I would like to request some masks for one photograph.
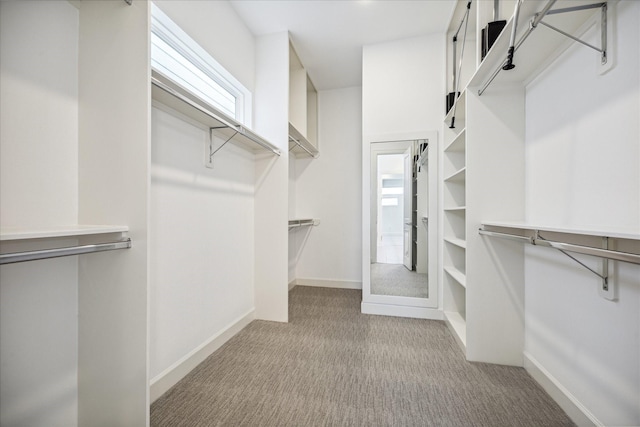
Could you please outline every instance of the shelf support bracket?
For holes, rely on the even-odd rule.
[[[602,287],[603,291],[607,292],[609,288],[608,277],[608,259],[602,259],[603,264],[602,275],[576,258],[567,252],[561,249],[555,248],[556,249],[570,258],[577,263],[597,276],[602,280]],[[536,230],[534,237],[532,240],[532,244],[535,245],[537,240],[544,241],[548,240],[539,235],[539,230]],[[608,237],[603,237],[603,249],[608,249]]]
[[[217,148],[214,151],[214,139],[213,132],[219,129],[225,129],[229,127],[211,127],[209,134],[209,150],[207,166],[212,168],[212,160],[214,155],[221,149],[232,139],[240,132],[237,130]]]
[[[588,9],[599,8],[601,9],[601,48],[595,46],[580,39],[541,20],[538,23],[563,35],[596,51],[601,53],[601,64],[604,65],[607,63],[607,2],[595,4],[554,10],[547,13],[547,15],[554,14],[571,12]]]

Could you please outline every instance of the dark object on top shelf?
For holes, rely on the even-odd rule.
[[[489,22],[485,28],[482,31],[481,58],[483,60],[490,49],[506,25],[506,20],[499,20],[497,21]]]
[[[448,113],[458,97],[460,96],[460,92],[457,93],[457,97],[455,92],[449,92],[446,96],[446,110],[445,114],[449,114]]]

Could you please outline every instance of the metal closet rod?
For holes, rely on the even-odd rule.
[[[208,110],[198,104],[152,76],[151,79],[151,83],[161,89],[191,106],[207,116],[223,124],[225,128],[229,128],[242,135],[248,139],[277,155],[280,156],[281,154],[280,150],[269,145],[253,136],[248,129],[245,128],[241,125],[233,125],[223,118]],[[218,128],[210,128],[213,129],[220,129]]]
[[[127,249],[132,247],[131,238],[125,240],[95,244],[58,248],[11,253],[0,255],[0,264],[6,264],[30,261],[68,256],[122,249]]]
[[[536,231],[534,236],[530,237],[492,231],[480,227],[479,234],[519,241],[523,241],[533,245],[549,247],[563,251],[578,253],[635,264],[640,264],[640,255],[631,253],[591,247],[587,246],[554,241],[544,239],[538,236],[538,231]]]
[[[311,156],[311,157],[316,158],[316,157],[312,152],[302,145],[302,143],[298,140],[289,135],[289,140],[293,142],[298,146],[301,148]]]

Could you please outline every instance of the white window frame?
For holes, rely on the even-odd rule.
[[[232,95],[235,99],[235,114],[232,118],[250,128],[251,127],[252,93],[172,20],[156,5],[151,3],[151,32],[167,44]],[[166,72],[154,65],[155,60],[151,58],[152,68],[166,75]],[[194,94],[202,98],[201,94],[194,92]]]

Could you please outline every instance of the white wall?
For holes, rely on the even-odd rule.
[[[281,156],[268,155],[256,161],[255,225],[255,297],[256,317],[260,319],[284,322],[288,321],[288,242],[287,231],[289,194],[288,110],[289,64],[289,32],[280,32],[259,37],[256,41],[256,86],[254,108],[254,129],[281,150]]]
[[[640,234],[640,53],[640,2],[623,1],[618,4],[615,39],[617,65],[606,75],[598,75],[597,68],[598,55],[589,49],[576,44],[541,76],[527,87],[526,108],[526,209],[528,222],[592,229],[614,227]],[[527,247],[525,264],[526,316],[525,348],[528,356],[534,360],[564,387],[603,425],[640,425],[640,266],[617,262],[613,273],[619,292],[618,301],[609,301],[598,296],[599,279],[560,253],[545,248]],[[593,268],[600,270],[600,262],[588,257],[581,257]],[[588,36],[597,44],[598,33],[591,31]]]
[[[230,144],[214,155],[214,169],[204,167],[204,149],[209,132],[159,108],[154,108],[152,118],[152,169],[150,218],[151,276],[150,374],[152,381],[170,367],[241,317],[252,311],[254,306],[253,285],[253,265],[254,179],[253,154]]]
[[[319,129],[318,133],[320,154],[317,159],[302,157],[295,161],[295,208],[293,218],[317,218],[322,222],[316,227],[302,227],[290,231],[290,261],[295,260],[295,277],[300,284],[322,284],[329,286],[361,287],[361,176],[361,154],[362,92],[360,87],[343,88],[318,92]]]
[[[138,0],[130,6],[123,2],[106,0],[80,2],[79,63],[79,138],[78,162],[79,204],[78,221],[82,224],[122,224],[128,226],[133,245],[125,251],[113,251],[79,257],[78,388],[78,425],[141,426],[149,423],[148,398],[148,226],[151,92],[149,77],[149,1]]]
[[[0,4],[0,214],[1,226],[37,227],[77,223],[78,213],[78,10],[66,1],[4,2]],[[77,426],[78,398],[78,319],[78,263],[76,257],[0,266],[0,425],[59,426]],[[33,247],[23,244],[3,245],[9,251],[27,250]],[[75,239],[50,242],[54,245],[74,245]]]
[[[254,219],[255,167],[253,154],[229,143],[214,156],[212,170],[204,166],[205,146],[208,142],[208,129],[171,112],[161,105],[152,109],[152,168],[150,222],[150,271],[151,279],[150,302],[150,373],[152,387],[152,398],[177,379],[176,372],[183,372],[191,357],[225,331],[244,318],[252,318],[254,307]],[[158,6],[175,22],[250,90],[255,87],[255,40],[227,2],[177,1],[159,1]]]
[[[438,34],[364,46],[363,52],[363,136],[403,132],[437,130],[441,128],[444,109],[444,54],[445,44],[443,35]]]

